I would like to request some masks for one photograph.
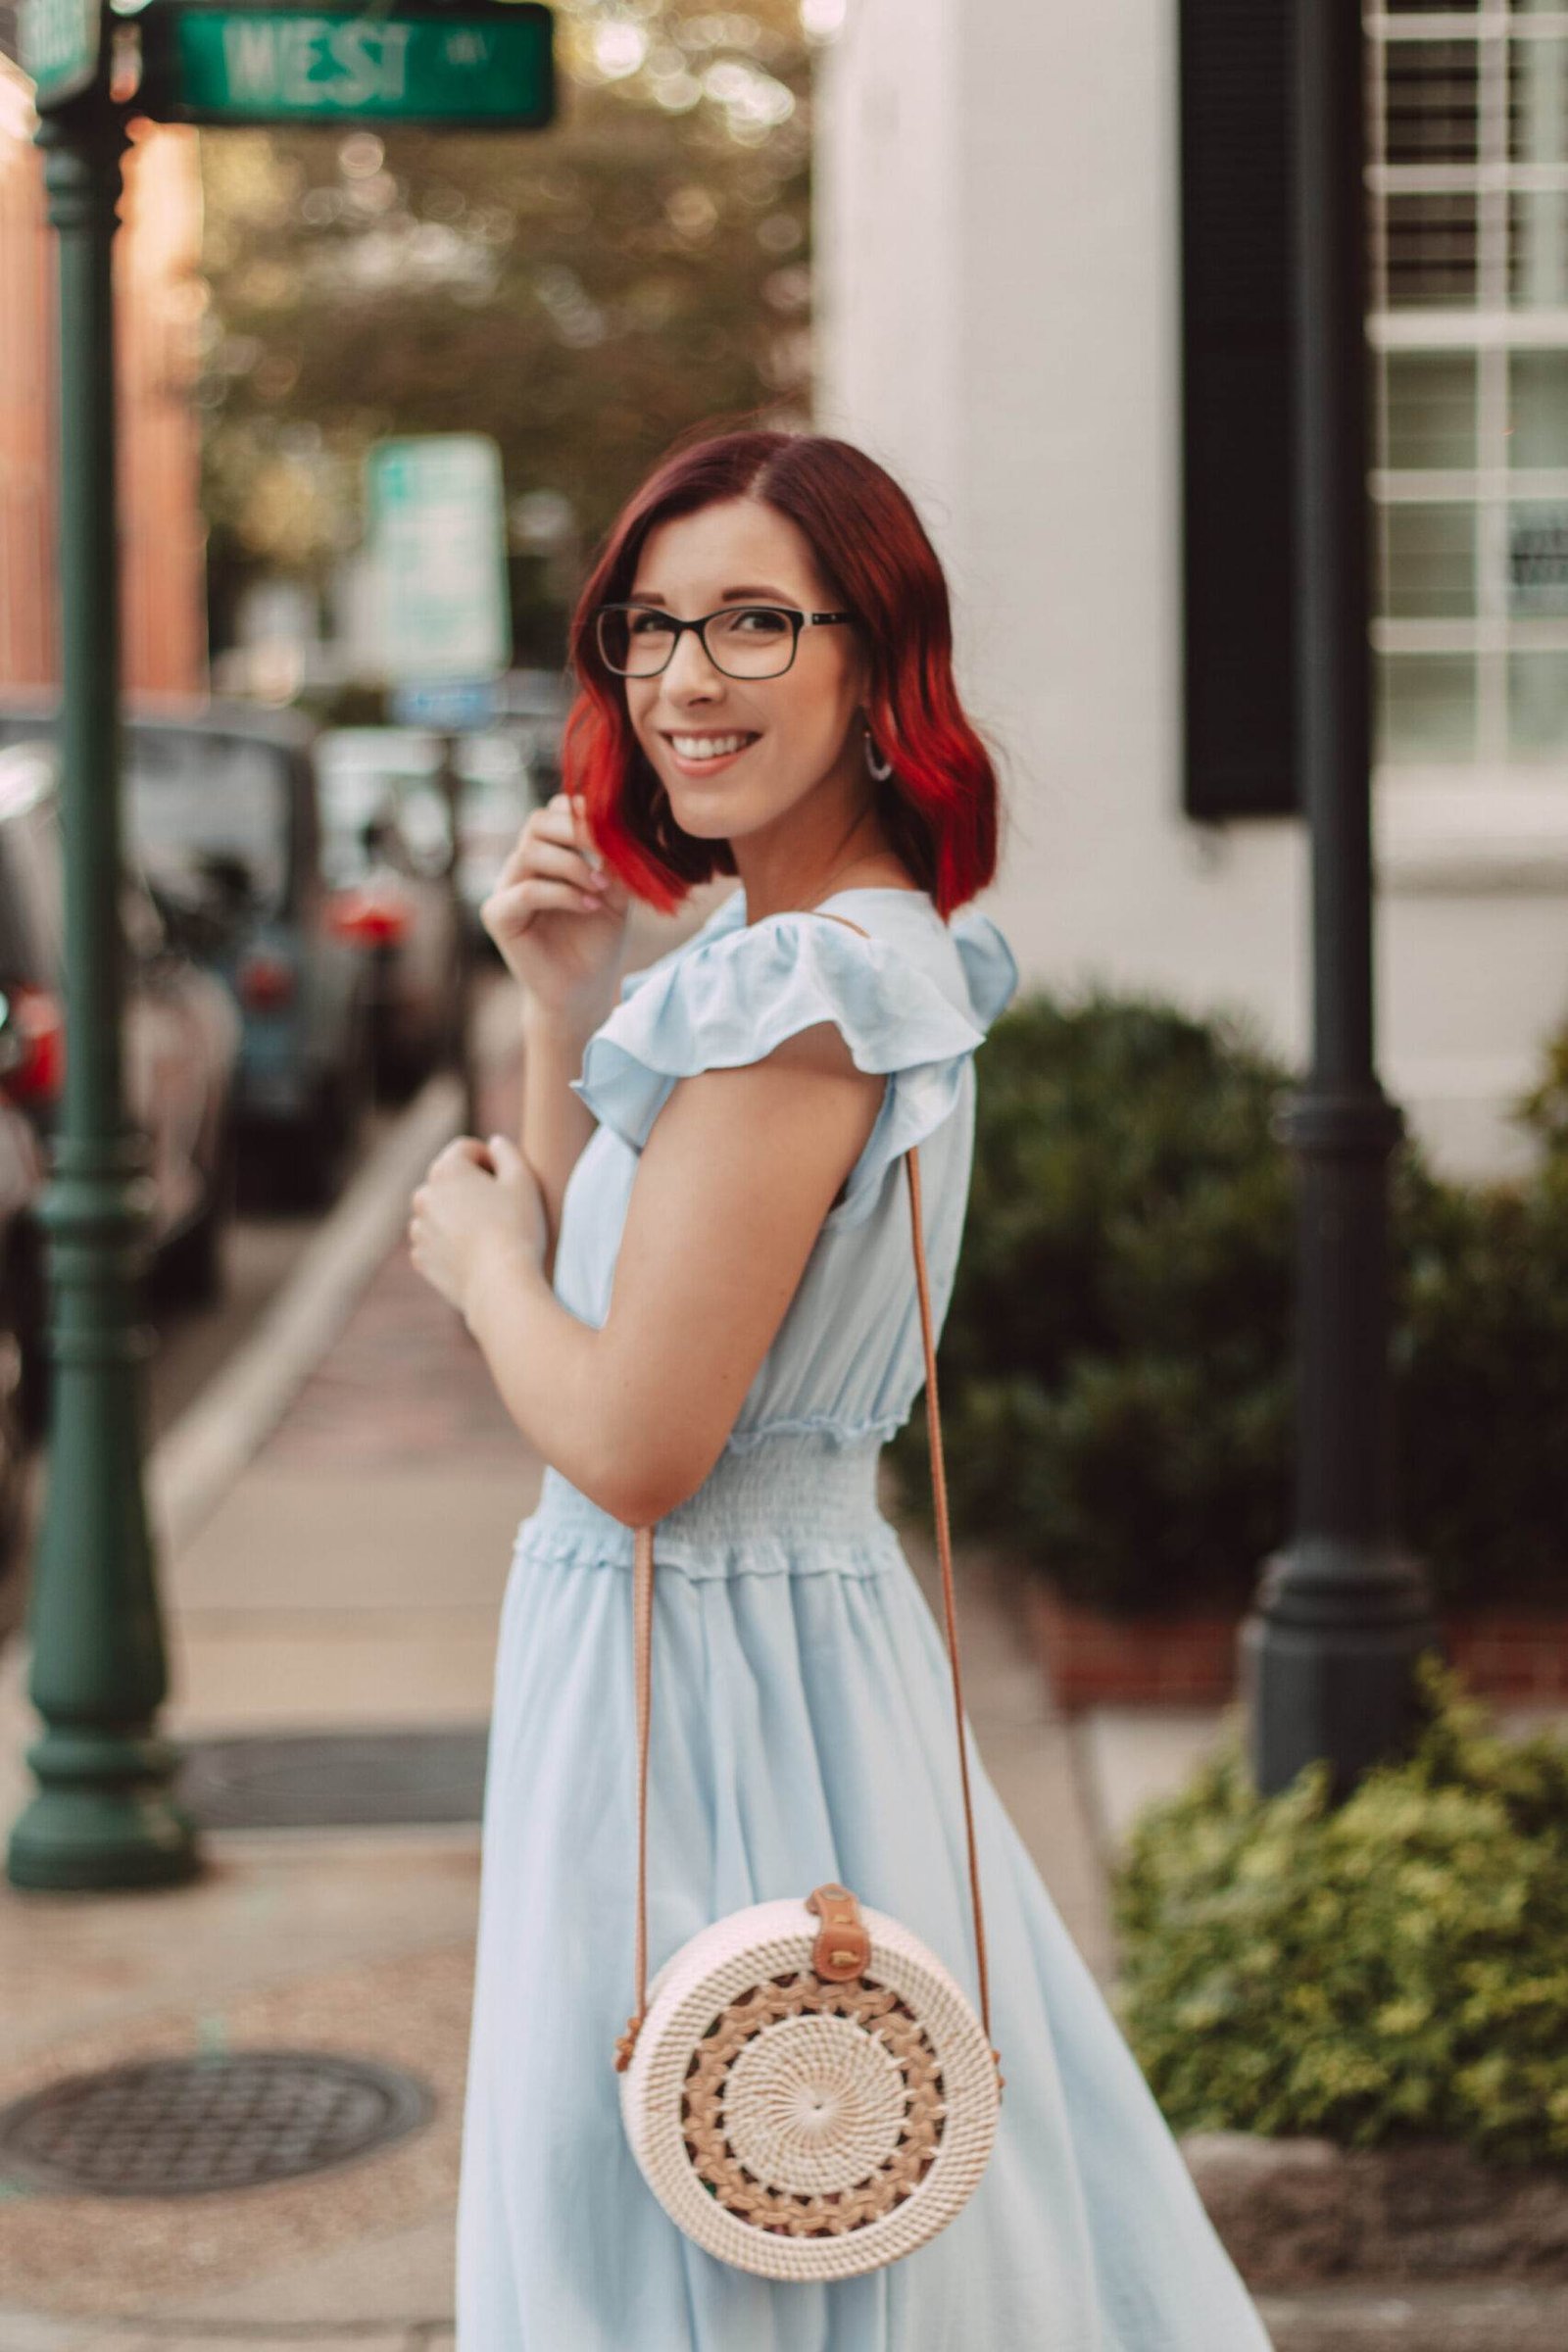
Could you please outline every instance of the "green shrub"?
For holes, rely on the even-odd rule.
[[[1547,1043],[1542,1076],[1515,1108],[1518,1121],[1533,1135],[1546,1159],[1548,1174],[1561,1178],[1568,1177],[1568,1024],[1563,1025]]]
[[[1413,1757],[1369,1775],[1337,1810],[1327,1803],[1325,1768],[1314,1766],[1272,1800],[1251,1791],[1237,1728],[1180,1793],[1146,1810],[1136,1824],[1115,1885],[1124,1970],[1117,2000],[1129,2040],[1173,2130],[1323,2134],[1356,2147],[1401,2136],[1450,2136],[1498,2161],[1568,2161],[1568,1742],[1544,1736],[1524,1743],[1499,1740],[1451,1675],[1426,1660],[1421,1678],[1428,1720]]]
[[[1393,1345],[1400,1510],[1404,1532],[1430,1568],[1443,1600],[1563,1606],[1568,1592],[1568,1184],[1559,1190],[1548,1175],[1529,1185],[1428,1185],[1398,1223],[1399,1309]]]
[[[1287,1078],[1239,1021],[1202,1022],[1155,1002],[1093,995],[1070,1008],[1036,995],[999,1021],[988,1043],[978,1100],[974,1172],[957,1280],[944,1330],[941,1360],[946,1461],[956,1524],[1052,1569],[1072,1594],[1124,1610],[1229,1600],[1281,1531],[1281,1474],[1290,1437],[1291,1171],[1268,1124]],[[923,1416],[895,1440],[894,1458],[912,1505],[925,1485]]]
[[[1069,1005],[1038,994],[1020,1001],[994,1028],[980,1068],[973,1182],[962,1251],[940,1355],[947,1465],[956,1527],[1054,1580],[1066,1596],[1122,1613],[1245,1606],[1264,1556],[1286,1537],[1292,1476],[1295,1227],[1293,1163],[1272,1123],[1293,1078],[1240,1019],[1199,1020],[1161,1003],[1094,993]],[[1443,1598],[1560,1599],[1568,1535],[1568,1045],[1561,1076],[1532,1110],[1547,1172],[1528,1186],[1465,1187],[1439,1182],[1407,1140],[1391,1169],[1393,1348],[1402,1535],[1428,1561]],[[917,1413],[891,1452],[908,1509],[928,1511],[923,1415]],[[1560,1185],[1550,1138],[1561,1128]]]

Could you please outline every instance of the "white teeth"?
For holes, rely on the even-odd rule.
[[[692,760],[716,757],[741,750],[750,739],[744,735],[714,738],[676,735],[670,738],[674,749],[680,757]]]

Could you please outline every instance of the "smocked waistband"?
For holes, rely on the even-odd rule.
[[[877,1469],[885,1442],[879,1437],[843,1441],[821,1433],[785,1433],[722,1453],[702,1487],[655,1526],[656,1562],[697,1577],[811,1572],[873,1574],[904,1560],[896,1530],[877,1505]],[[516,1550],[523,1556],[632,1565],[635,1531],[600,1508],[553,1468],[546,1468],[538,1507],[517,1529]]]

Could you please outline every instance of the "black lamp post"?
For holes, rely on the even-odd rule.
[[[1298,1164],[1298,1469],[1294,1531],[1284,1550],[1265,1563],[1256,1605],[1241,1636],[1254,1778],[1265,1794],[1279,1791],[1309,1762],[1325,1758],[1341,1794],[1373,1763],[1407,1746],[1415,1721],[1414,1659],[1439,1640],[1426,1574],[1395,1538],[1389,1333],[1389,1159],[1402,1132],[1402,1116],[1381,1090],[1374,1064],[1367,489],[1363,43],[1360,0],[1295,0],[1294,236],[1301,777],[1311,838],[1313,1003],[1312,1067],[1280,1118]]]

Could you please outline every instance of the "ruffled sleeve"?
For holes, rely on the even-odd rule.
[[[1017,976],[1000,933],[979,914],[956,917],[953,926],[971,1005],[963,1010],[929,972],[897,947],[817,914],[791,910],[689,944],[685,952],[646,972],[586,1045],[580,1077],[571,1086],[603,1124],[640,1152],[660,1110],[681,1077],[760,1060],[791,1035],[826,1020],[837,1025],[858,1069],[889,1078],[875,1126],[827,1222],[852,1225],[870,1213],[887,1166],[942,1124],[957,1101],[967,1062],[984,1038],[990,1006],[1005,1003]]]
[[[1004,935],[990,917],[973,907],[959,910],[949,926],[957,946],[976,1020],[986,1031],[1016,995],[1020,977],[1018,967]]]

